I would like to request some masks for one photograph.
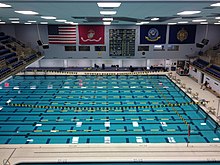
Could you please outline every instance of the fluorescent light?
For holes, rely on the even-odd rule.
[[[170,22],[170,23],[167,24],[169,25],[176,25],[178,23],[174,23]]]
[[[28,25],[33,23],[30,22],[25,22],[27,23],[23,23]]]
[[[0,8],[10,8],[11,6],[12,5],[3,4],[5,3],[0,3]]]
[[[11,21],[11,23],[21,23],[18,21]]]
[[[156,21],[160,19],[156,17],[155,18],[151,18],[151,21]]]
[[[212,4],[209,6],[218,7],[220,6],[220,3],[214,3],[216,4]]]
[[[78,23],[77,23],[72,22],[72,23],[69,24],[73,25],[78,25]]]
[[[48,22],[40,22],[40,24],[48,24]]]
[[[113,18],[102,18],[103,21],[113,21]]]
[[[154,48],[162,48],[162,45],[154,45]]]
[[[195,19],[197,20],[192,20],[192,22],[203,22],[208,20],[205,19]]]
[[[28,21],[30,23],[36,23],[38,21],[30,21],[32,20]]]
[[[215,17],[215,19],[220,19],[220,17]]]
[[[99,2],[97,3],[98,7],[110,7],[111,8],[116,7],[120,7],[121,3],[119,2],[108,2],[110,3],[106,2]]]
[[[5,24],[7,22],[0,22],[0,24]]]
[[[67,24],[71,24],[75,22],[68,21],[64,22]]]
[[[57,22],[66,22],[68,20],[54,20]]]
[[[32,11],[15,11],[16,13],[28,15],[35,15],[39,14],[39,13]]]
[[[68,21],[65,22],[66,24],[77,25],[79,24],[74,22]]]
[[[41,18],[46,19],[56,19],[56,17],[52,16],[41,16]]]
[[[213,23],[219,25],[220,23],[220,22],[216,22],[218,23]]]
[[[18,21],[20,19],[18,18],[9,18],[9,20],[14,21]]]
[[[208,22],[200,22],[200,24],[208,24]]]
[[[187,24],[189,22],[187,21],[182,21],[178,22],[178,24]]]
[[[137,25],[143,25],[143,23],[141,22],[137,23],[135,24]]]
[[[148,24],[150,22],[140,22],[143,24]]]
[[[117,13],[116,11],[100,11],[100,14],[105,15],[113,15]]]
[[[191,15],[201,13],[201,11],[185,11],[177,13],[177,15]]]
[[[104,25],[110,25],[112,23],[110,22],[103,22]]]

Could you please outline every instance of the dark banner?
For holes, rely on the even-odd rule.
[[[167,27],[166,25],[144,25],[140,26],[140,44],[164,44],[166,43],[166,39]]]
[[[195,42],[196,29],[196,25],[172,25],[171,27],[170,25],[169,38],[169,44],[194,44]]]

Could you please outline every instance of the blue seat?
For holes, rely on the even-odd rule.
[[[215,76],[219,78],[220,78],[220,72],[217,71],[211,68],[206,68],[206,71]]]
[[[23,65],[23,61],[19,61],[14,64],[12,66],[14,69],[22,65]]]
[[[6,64],[10,64],[15,62],[19,60],[18,59],[17,57],[12,57],[14,58],[9,58],[11,59],[6,60]]]
[[[215,70],[220,72],[220,67],[215,65],[211,65],[210,68],[216,69]]]
[[[5,40],[9,38],[9,36],[0,36],[0,41]]]
[[[32,60],[37,57],[36,54],[33,54],[29,56],[25,59],[23,60],[27,62],[28,62]]]
[[[202,69],[203,68],[209,65],[209,63],[208,62],[201,59],[196,59],[198,60],[193,61],[193,65],[194,65]]]
[[[10,50],[8,49],[4,49],[0,50],[0,55],[7,54],[5,53],[10,53]]]

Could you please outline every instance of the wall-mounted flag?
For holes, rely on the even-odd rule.
[[[73,25],[48,25],[48,36],[49,44],[76,44],[76,27],[75,25],[71,26]]]
[[[94,26],[88,25],[80,25],[78,26],[79,34],[79,44],[85,44],[89,45],[94,44],[104,44],[104,26],[102,25],[92,25]]]
[[[195,42],[196,29],[196,25],[172,25],[171,27],[170,25],[169,36],[169,44],[194,44]]]
[[[144,25],[140,26],[140,44],[165,44],[166,42],[166,38],[167,26],[165,25]]]

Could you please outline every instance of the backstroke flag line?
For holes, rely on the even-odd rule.
[[[72,25],[48,25],[48,36],[49,44],[76,44],[76,26]]]
[[[140,44],[164,44],[166,43],[166,39],[167,27],[166,25],[144,25],[140,26]]]
[[[78,26],[79,34],[79,44],[89,44],[87,45],[96,44],[104,44],[104,36],[105,30],[104,32],[105,27],[102,25],[80,25]]]
[[[170,25],[169,38],[169,44],[191,44],[195,43],[196,27],[196,25],[172,25],[171,27]]]

